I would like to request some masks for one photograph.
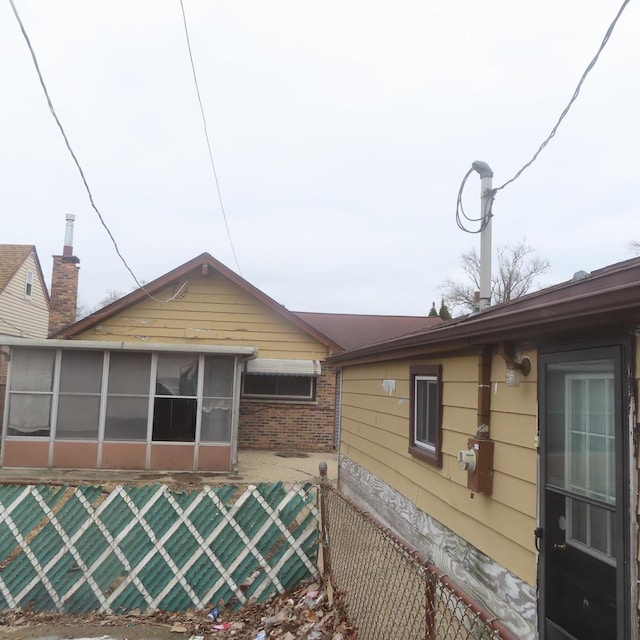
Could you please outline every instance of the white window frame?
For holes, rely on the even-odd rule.
[[[615,446],[614,420],[612,415],[612,428],[603,434],[591,434],[589,427],[589,410],[585,414],[586,424],[584,431],[577,431],[571,422],[573,408],[572,399],[571,383],[577,380],[583,381],[598,380],[610,380],[613,388],[614,373],[578,373],[565,375],[565,443],[571,443],[572,432],[584,435],[587,455],[585,457],[585,476],[588,482],[590,471],[589,436],[612,440]],[[568,496],[565,498],[566,530],[566,543],[602,561],[614,566],[616,565],[613,548],[612,515],[606,508],[594,506],[608,512],[607,541],[607,552],[594,548],[591,544],[592,521],[591,512],[594,505],[587,501],[582,502],[587,506],[586,531],[587,539],[586,543],[574,537],[573,532],[574,525],[572,504],[575,499]],[[610,495],[611,487],[607,486],[607,492],[604,496],[605,500],[600,499],[603,494],[590,491],[588,486],[580,487],[573,480],[571,472],[571,464],[566,464],[565,473],[565,488],[577,495],[581,495],[596,500],[604,505],[615,505],[615,496]],[[609,466],[609,459],[607,455],[605,477],[610,479]],[[608,394],[607,403],[613,405],[613,399]],[[615,483],[613,488],[615,492]]]
[[[33,295],[34,271],[30,269],[27,269],[25,279],[25,291],[24,295],[25,299],[30,300],[32,299]]]
[[[431,425],[433,431],[434,439],[433,443],[429,440],[424,441],[418,438],[418,427],[419,429],[418,419],[419,383],[424,382],[428,383],[427,388],[436,394],[436,402],[437,404],[438,384],[438,378],[434,375],[414,375],[414,404],[413,408],[414,416],[414,429],[413,438],[415,446],[419,447],[433,454],[437,452],[437,415],[426,415],[427,422],[425,430],[428,436],[429,428]],[[430,426],[430,421],[433,422]]]

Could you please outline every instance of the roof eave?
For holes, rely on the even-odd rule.
[[[540,338],[564,331],[572,327],[594,327],[613,324],[635,326],[640,320],[640,282],[636,281],[616,287],[583,294],[567,300],[556,300],[538,305],[519,308],[515,304],[507,310],[497,309],[498,314],[484,313],[469,317],[455,324],[434,328],[429,331],[338,354],[330,358],[331,363],[343,365],[405,356],[410,353],[441,351],[454,351],[471,346],[506,340],[520,340]]]
[[[79,321],[64,328],[51,337],[60,339],[71,338],[98,325],[105,320],[143,300],[150,294],[154,294],[194,270],[205,265],[211,267],[236,285],[325,346],[332,351],[341,351],[342,347],[261,291],[217,260],[205,252],[164,275],[95,312]]]

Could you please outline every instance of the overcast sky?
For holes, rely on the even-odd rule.
[[[426,314],[446,277],[459,277],[459,253],[479,245],[479,236],[462,233],[455,224],[455,203],[460,182],[474,159],[488,162],[495,172],[494,187],[511,178],[549,134],[622,2],[594,0],[331,1],[184,0],[194,57],[226,213],[242,276],[291,310],[359,313]],[[187,49],[179,0],[15,0],[63,126],[86,174],[96,202],[130,266],[141,280],[152,280],[205,251],[238,272],[227,235],[211,171]],[[496,196],[493,224],[493,247],[525,240],[553,265],[544,282],[549,285],[630,257],[629,241],[640,240],[638,213],[640,206],[640,3],[630,3],[559,132],[533,166]],[[62,251],[66,213],[76,214],[74,249],[81,262],[79,303],[92,307],[110,290],[130,291],[135,285],[99,222],[45,101],[29,52],[8,2],[0,2],[0,189],[1,243],[35,244],[49,284],[52,255]],[[465,205],[471,215],[479,211],[480,181],[474,173],[466,184]]]

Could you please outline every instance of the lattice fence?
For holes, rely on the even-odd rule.
[[[0,610],[21,607],[68,612],[102,611],[108,613],[152,609],[175,611],[221,603],[240,606],[251,598],[261,601],[297,585],[303,579],[317,574],[318,515],[314,483],[290,485],[276,483],[237,487],[233,485],[213,486],[190,492],[171,491],[166,485],[117,487],[110,491],[95,486],[59,487],[46,485],[0,486]]]

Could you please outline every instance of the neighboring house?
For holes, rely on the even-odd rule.
[[[326,363],[326,357],[343,349],[339,343],[309,321],[283,307],[205,252],[133,293],[56,332],[51,339],[29,344],[16,338],[13,342],[8,411],[5,417],[6,433],[3,441],[2,466],[167,469],[229,471],[235,467],[238,448],[330,450],[334,448],[336,381],[334,368]],[[350,318],[335,321],[333,331],[338,336],[341,325],[359,322]],[[392,317],[386,338],[397,334]],[[428,327],[434,319],[420,318],[415,321]],[[361,316],[360,324],[370,323],[369,316]],[[319,322],[328,314],[314,314]]]
[[[43,338],[47,335],[49,319],[49,297],[35,246],[29,245],[0,244],[0,348],[6,355],[0,357],[0,415],[2,415],[4,404],[8,363],[8,349],[3,348],[5,336],[16,336],[28,338]]]
[[[640,258],[589,273],[579,272],[572,280],[423,332],[334,355],[328,362],[342,370],[339,486],[421,551],[523,639],[638,638],[638,508],[638,421],[637,410],[640,314]]]

